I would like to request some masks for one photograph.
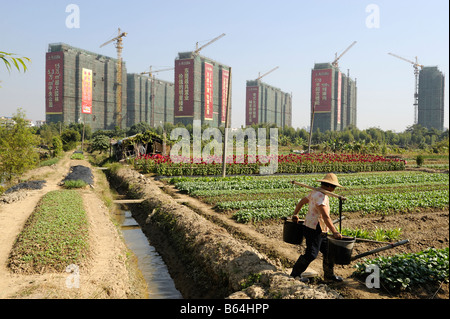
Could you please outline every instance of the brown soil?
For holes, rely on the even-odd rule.
[[[87,187],[81,190],[90,226],[90,258],[84,267],[80,267],[79,288],[67,288],[66,281],[70,273],[50,273],[27,275],[13,273],[7,266],[7,260],[14,241],[22,229],[26,221],[43,195],[50,191],[60,189],[59,184],[68,172],[71,165],[82,165],[90,167],[88,161],[74,160],[69,159],[71,154],[67,153],[59,163],[50,167],[44,167],[33,170],[22,176],[21,180],[33,180],[42,179],[46,180],[45,186],[39,190],[20,191],[20,197],[11,192],[9,203],[1,201],[0,206],[0,299],[15,298],[131,298],[140,298],[145,297],[146,287],[128,250],[123,241],[117,228],[112,222],[110,212],[102,199],[104,189],[95,186],[101,185],[105,186],[106,181],[104,176],[94,170],[94,188]]]

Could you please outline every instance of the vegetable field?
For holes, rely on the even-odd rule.
[[[217,177],[176,177],[169,180],[178,189],[198,198],[207,203],[214,205],[217,211],[231,214],[232,218],[241,223],[257,222],[291,216],[299,199],[307,194],[309,190],[293,185],[290,181],[295,180],[315,187],[319,187],[318,179],[322,178],[324,174],[305,174],[301,175],[251,176],[236,176],[223,178]],[[400,172],[378,172],[338,174],[339,181],[346,189],[337,189],[336,193],[347,198],[343,205],[343,212],[358,212],[363,215],[370,214],[385,215],[427,209],[448,209],[449,203],[449,174],[433,174],[421,172],[402,171]],[[330,197],[331,214],[337,214],[339,201]],[[306,206],[300,211],[300,216],[308,211]]]
[[[343,215],[347,217],[343,222],[341,231],[343,235],[383,242],[393,242],[409,238],[410,243],[395,249],[386,251],[372,259],[362,259],[345,271],[349,276],[356,266],[355,275],[363,280],[367,275],[366,268],[373,263],[379,267],[381,287],[391,293],[411,292],[415,289],[428,291],[433,297],[443,283],[448,283],[448,219],[449,197],[449,175],[444,173],[431,173],[420,171],[387,171],[381,172],[337,173],[339,181],[345,188],[337,188],[335,192],[348,198],[343,204]],[[323,178],[323,172],[312,174],[293,174],[264,176],[248,175],[222,177],[173,177],[166,180],[179,190],[212,206],[217,213],[224,215],[275,240],[282,240],[282,217],[291,217],[298,201],[311,190],[291,184],[293,180],[315,187],[319,187],[317,180]],[[354,248],[354,255],[379,247],[379,244],[359,243]],[[339,211],[339,199],[330,197],[332,219],[337,218]],[[303,217],[307,212],[307,204],[298,214]]]

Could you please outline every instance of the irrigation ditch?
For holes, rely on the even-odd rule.
[[[144,199],[141,203],[128,205],[133,217],[138,223],[146,236],[162,257],[177,288],[184,298],[200,299],[205,298],[273,298],[325,299],[342,298],[339,294],[325,285],[309,285],[294,279],[281,269],[277,263],[244,241],[232,235],[224,228],[179,202],[163,191],[152,180],[129,168],[110,169],[106,174],[112,188],[129,199]]]

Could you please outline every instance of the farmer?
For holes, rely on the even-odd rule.
[[[308,203],[308,212],[305,218],[303,229],[304,236],[306,241],[306,250],[304,254],[300,256],[294,265],[291,274],[292,277],[300,276],[307,268],[312,261],[316,259],[319,251],[323,253],[323,268],[325,280],[330,280],[339,282],[344,279],[334,274],[334,263],[327,258],[328,245],[327,234],[329,229],[335,239],[341,239],[342,235],[336,230],[330,217],[329,197],[322,192],[314,190],[299,201],[295,209],[292,220],[297,223],[299,219],[297,214],[304,205]],[[317,181],[321,183],[321,189],[332,192],[338,187],[342,187],[339,183],[336,175],[332,173],[328,173],[323,179]],[[303,281],[307,281],[307,279],[300,278]]]

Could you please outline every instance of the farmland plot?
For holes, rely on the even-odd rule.
[[[299,199],[307,194],[308,189],[295,186],[290,181],[295,180],[315,187],[319,187],[318,179],[323,178],[322,174],[303,175],[263,176],[239,176],[223,178],[213,177],[187,178],[174,178],[170,180],[178,189],[198,198],[207,203],[214,203],[217,211],[224,212],[232,212],[232,216],[236,221],[246,223],[291,216]],[[375,173],[338,174],[340,183],[345,186],[345,189],[337,189],[335,192],[346,197],[343,207],[343,212],[359,212],[364,215],[370,213],[382,215],[425,209],[448,209],[449,190],[448,192],[449,178],[448,174],[432,174],[420,172],[379,172]],[[338,213],[338,199],[330,198],[331,212]],[[306,214],[306,206],[301,209],[300,215]]]
[[[339,181],[345,188],[337,188],[336,193],[347,198],[343,205],[343,214],[346,218],[342,223],[342,233],[350,236],[385,241],[410,240],[409,244],[379,253],[373,256],[411,256],[408,254],[421,254],[428,249],[438,249],[438,255],[444,255],[438,263],[448,263],[448,239],[449,175],[440,173],[428,173],[416,171],[400,171],[396,172],[375,172],[338,174]],[[323,178],[322,174],[315,174],[258,176],[206,177],[175,177],[169,180],[177,189],[212,206],[217,213],[259,232],[275,241],[282,241],[282,224],[281,217],[291,217],[298,200],[307,194],[310,190],[291,184],[292,179],[318,188],[317,180]],[[431,275],[431,287],[422,298],[428,298],[442,286],[442,277],[446,288],[443,296],[448,296],[448,271],[437,280]],[[418,288],[414,276],[402,281],[392,273],[383,280],[395,280],[401,288],[407,287],[407,291]],[[358,254],[379,247],[379,245],[367,243],[356,244],[353,253]],[[354,265],[340,266],[339,274],[350,277],[355,270]],[[330,198],[332,218],[336,218],[338,214],[338,199]],[[404,257],[410,264],[408,270],[418,266],[413,264],[417,258]],[[306,206],[299,214],[306,214]],[[386,268],[394,263],[384,263]],[[415,298],[421,293],[414,293]],[[358,268],[363,269],[362,263]]]

